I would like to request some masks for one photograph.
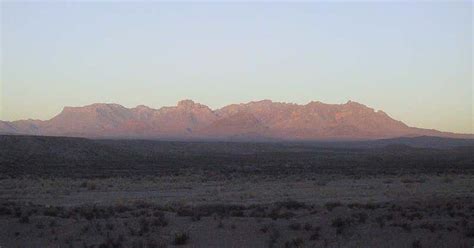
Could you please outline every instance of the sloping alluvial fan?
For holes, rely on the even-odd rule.
[[[350,101],[344,104],[327,104],[319,102],[311,102],[305,105],[274,102],[266,100],[241,104],[232,104],[216,110],[190,100],[182,100],[176,106],[154,109],[141,105],[134,108],[127,108],[117,104],[94,104],[82,107],[65,107],[62,112],[53,118],[45,121],[35,120],[25,120],[9,122],[0,121],[0,134],[19,134],[100,138],[138,138],[161,139],[207,139],[230,140],[234,139],[253,140],[328,140],[375,139],[399,137],[411,137],[424,135],[457,138],[473,138],[473,134],[456,134],[412,127],[393,119],[383,111],[377,111],[362,104]]]
[[[48,164],[63,163],[67,162],[72,163],[77,162],[84,163],[95,160],[109,161],[116,160],[114,161],[126,160],[129,156],[119,150],[92,140],[81,138],[53,137],[34,136],[0,135],[0,153],[1,163],[22,164],[40,164],[44,161],[48,161]]]
[[[126,176],[177,175],[196,175],[202,173],[220,173],[236,175],[254,175],[258,173],[286,176],[295,173],[332,173],[353,175],[358,173],[367,174],[388,173],[394,175],[422,171],[436,173],[455,172],[472,173],[474,160],[473,154],[474,140],[469,140],[429,137],[422,137],[368,141],[274,142],[195,142],[118,139],[96,140],[82,138],[10,135],[0,135],[0,177],[30,175],[43,176],[103,177]]]

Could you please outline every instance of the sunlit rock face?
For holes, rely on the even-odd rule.
[[[45,121],[33,120],[25,120],[9,122],[0,121],[0,134],[22,134],[87,137],[96,138],[144,138],[157,139],[161,138],[182,139],[200,139],[291,140],[329,140],[374,139],[396,137],[429,135],[436,136],[464,138],[472,138],[472,135],[455,134],[411,127],[402,122],[393,119],[383,111],[377,111],[357,102],[349,101],[344,104],[327,104],[317,101],[302,105],[290,103],[273,102],[269,100],[256,101],[242,104],[232,104],[219,109],[213,110],[202,104],[189,100],[183,100],[178,102],[176,106],[165,107],[155,109],[142,105],[132,108],[127,108],[117,104],[98,103],[80,107],[65,107],[62,112],[53,118]]]

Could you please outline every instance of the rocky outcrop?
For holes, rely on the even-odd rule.
[[[182,100],[175,106],[156,109],[141,105],[134,108],[126,108],[117,104],[93,104],[82,107],[65,107],[62,112],[53,118],[45,121],[33,120],[24,120],[10,122],[0,121],[0,134],[23,134],[103,138],[198,139],[229,139],[236,138],[252,140],[274,139],[293,140],[375,139],[399,137],[410,137],[423,135],[460,138],[473,138],[472,134],[463,135],[432,130],[410,127],[400,121],[395,120],[383,111],[377,111],[357,102],[349,101],[344,104],[327,104],[320,102],[311,102],[305,105],[275,102],[268,100],[258,101],[241,104],[232,104],[216,110],[212,110],[207,106],[188,100]]]

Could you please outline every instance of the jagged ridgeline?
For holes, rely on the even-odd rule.
[[[49,120],[23,120],[10,122],[0,121],[0,134],[11,134],[45,135],[102,138],[140,138],[163,139],[256,140],[316,140],[357,139],[373,139],[422,136],[422,135],[459,138],[473,138],[472,134],[456,134],[412,127],[392,118],[383,111],[377,111],[362,104],[351,101],[344,104],[327,104],[319,102],[311,102],[305,105],[275,102],[268,100],[239,104],[232,104],[219,109],[213,110],[206,106],[189,100],[182,100],[175,106],[156,109],[141,105],[134,108],[127,108],[117,104],[96,104],[80,107],[65,107],[61,113]]]

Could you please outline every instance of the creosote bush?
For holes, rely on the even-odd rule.
[[[175,233],[173,243],[175,245],[183,245],[187,243],[189,239],[189,235],[185,232],[177,232],[179,233]]]
[[[339,207],[343,205],[341,202],[327,202],[325,205],[325,207],[329,210],[327,211],[332,211],[334,208]]]

